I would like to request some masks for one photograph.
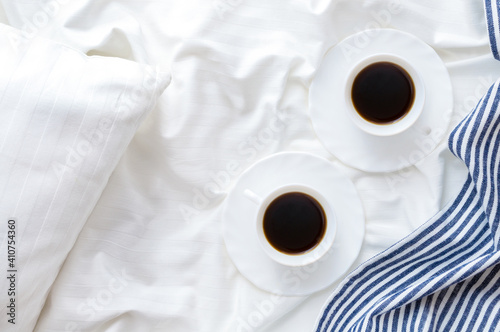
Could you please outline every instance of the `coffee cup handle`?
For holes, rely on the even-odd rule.
[[[244,196],[253,202],[258,205],[260,205],[262,201],[262,198],[255,193],[249,189],[245,189],[243,195],[244,193]]]

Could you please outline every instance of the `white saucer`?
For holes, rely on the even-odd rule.
[[[266,291],[282,295],[307,295],[325,288],[329,286],[346,272],[355,260],[361,248],[364,234],[364,215],[361,202],[351,181],[342,174],[327,160],[308,153],[286,152],[270,156],[256,163],[243,173],[229,193],[226,202],[223,213],[222,231],[229,255],[237,268],[246,278],[256,286]],[[331,203],[337,217],[337,232],[332,248],[317,262],[301,267],[290,267],[275,262],[262,249],[257,236],[255,221],[258,208],[256,204],[243,195],[244,189],[249,189],[255,193],[264,196],[276,188],[290,183],[301,183],[314,187]]]
[[[310,114],[315,131],[320,140],[329,151],[345,164],[367,172],[392,172],[413,165],[433,151],[442,140],[448,127],[453,106],[452,88],[448,72],[439,56],[429,45],[411,34],[391,29],[378,29],[362,31],[343,40],[327,53],[312,82],[309,93]],[[419,72],[424,83],[426,98],[422,114],[412,127],[397,135],[385,137],[371,135],[361,130],[352,122],[347,113],[343,85],[352,66],[363,59],[378,53],[392,53],[405,59]]]

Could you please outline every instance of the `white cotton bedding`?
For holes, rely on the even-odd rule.
[[[145,1],[121,0],[75,0],[23,1],[1,0],[2,33],[0,89],[14,96],[0,101],[1,184],[0,223],[2,273],[7,273],[7,221],[15,218],[18,232],[18,272],[16,324],[8,323],[7,281],[0,282],[0,331],[172,331],[176,332],[253,331],[312,331],[320,310],[337,283],[313,295],[301,297],[276,296],[258,289],[238,272],[228,255],[221,232],[221,214],[227,194],[241,173],[262,158],[283,151],[306,151],[328,159],[353,181],[363,204],[366,221],[364,244],[352,268],[393,244],[433,216],[454,196],[466,177],[465,167],[448,151],[446,138],[419,164],[393,173],[366,173],[345,165],[323,147],[315,134],[308,113],[308,89],[326,51],[346,37],[366,28],[387,27],[415,34],[433,48],[445,63],[452,81],[454,105],[449,131],[472,109],[492,83],[500,76],[500,66],[491,55],[482,2],[469,0],[416,1],[226,0]],[[72,153],[67,144],[78,144],[78,133],[83,127],[98,128],[100,119],[108,112],[115,114],[117,100],[133,96],[132,87],[140,86],[153,67],[158,78],[154,86],[148,85],[147,98],[133,108],[109,136],[109,143],[82,157],[80,172],[61,182],[47,183],[52,171],[51,162]],[[87,77],[86,90],[79,91],[78,107],[70,107],[77,79],[74,75]],[[39,46],[24,58],[22,52],[7,54],[7,47]],[[7,79],[18,63],[26,66],[17,84]],[[262,135],[262,130],[278,122],[283,129],[269,137]],[[45,113],[38,111],[36,93],[41,94]],[[46,136],[50,128],[57,128],[64,136]],[[23,117],[15,112],[17,99],[23,103]],[[58,60],[62,53],[69,57],[65,63]],[[28,81],[29,95],[22,95]],[[96,116],[83,122],[82,115]]]

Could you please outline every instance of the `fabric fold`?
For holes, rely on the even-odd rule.
[[[495,250],[498,251],[500,238],[499,229],[500,212],[498,208],[498,192],[500,183],[499,174],[499,159],[497,155],[499,149],[500,141],[499,133],[500,129],[500,115],[498,111],[499,96],[498,87],[500,81],[497,81],[488,91],[486,95],[479,103],[475,110],[468,115],[454,130],[451,134],[449,140],[449,147],[453,154],[464,161],[469,170],[470,177],[475,184],[483,210],[489,222],[490,229]]]
[[[490,47],[493,55],[495,59],[500,60],[499,49],[500,42],[499,37],[500,39],[499,10],[500,10],[498,1],[488,0],[484,0],[485,8],[485,12],[488,31],[490,42]]]

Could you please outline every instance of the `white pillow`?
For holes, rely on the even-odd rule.
[[[33,330],[50,288],[84,224],[100,196],[114,168],[142,120],[154,106],[158,98],[170,81],[170,76],[148,66],[117,58],[103,57],[91,57],[60,44],[43,39],[24,40],[19,30],[0,24],[0,233],[1,237],[0,262],[2,277],[0,283],[0,331],[29,331]]]

